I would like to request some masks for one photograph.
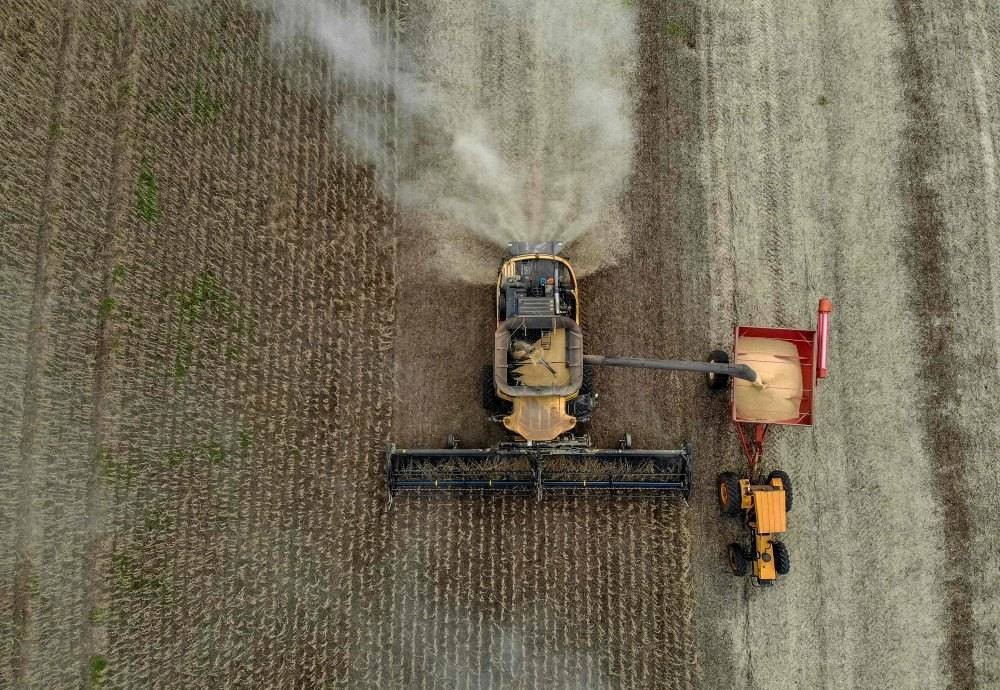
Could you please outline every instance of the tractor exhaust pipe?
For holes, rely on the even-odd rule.
[[[660,360],[624,357],[610,357],[599,355],[583,355],[583,362],[590,365],[663,370],[685,371],[700,373],[715,373],[745,380],[759,387],[763,386],[757,373],[752,368],[745,364],[731,364],[677,360]]]

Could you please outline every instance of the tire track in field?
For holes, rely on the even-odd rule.
[[[975,121],[982,158],[982,193],[987,228],[998,228],[1000,224],[1000,183],[998,179],[998,169],[997,142],[1000,137],[1000,115],[996,102],[997,90],[1000,86],[1000,64],[995,63],[994,54],[1000,34],[1000,11],[989,7],[981,0],[974,11],[967,11],[964,18],[973,84],[973,100],[975,104]],[[990,287],[993,323],[999,325],[994,330],[994,352],[1000,355],[1000,262],[996,257],[1000,256],[1000,232],[991,232],[987,229],[985,233],[985,257],[989,269],[986,277]]]
[[[740,7],[704,3],[699,10],[697,32],[700,56],[701,103],[700,108],[700,132],[705,202],[703,212],[709,268],[710,319],[707,324],[709,349],[725,348],[732,336],[732,323],[739,313],[738,291],[751,278],[740,274],[757,250],[741,239],[740,225],[755,215],[752,195],[745,195],[737,177],[738,200],[734,190],[734,180],[726,164],[733,159],[727,122],[732,118],[727,72],[732,69],[750,35],[738,29],[744,23],[729,15],[743,13]],[[749,618],[748,587],[734,580],[722,563],[720,551],[735,535],[733,527],[720,521],[714,497],[714,479],[718,471],[728,467],[736,453],[735,442],[720,415],[711,419],[707,409],[701,416],[702,432],[696,442],[696,490],[693,513],[696,550],[692,561],[696,574],[695,622],[698,659],[698,682],[709,687],[740,684],[753,685],[752,647],[747,628]],[[752,171],[752,150],[741,151],[744,176]],[[742,117],[751,119],[748,106]],[[770,254],[767,240],[762,248]]]
[[[51,286],[50,282],[54,269],[50,264],[49,250],[54,238],[54,227],[52,201],[60,181],[57,162],[67,78],[68,61],[72,50],[74,15],[71,3],[67,1],[63,6],[55,81],[49,114],[49,134],[45,154],[44,173],[36,248],[33,292],[27,341],[27,357],[23,388],[23,413],[20,434],[18,483],[19,489],[17,536],[15,547],[16,557],[13,600],[14,644],[12,664],[12,685],[19,686],[25,683],[31,653],[29,635],[31,621],[30,586],[34,567],[32,550],[33,490],[38,449],[35,441],[40,421],[38,396],[48,344],[46,321],[49,315]]]
[[[973,623],[972,602],[973,595],[968,565],[972,532],[971,512],[965,497],[965,450],[967,441],[961,428],[950,412],[958,407],[960,400],[958,375],[952,365],[951,346],[952,297],[950,285],[944,273],[948,258],[944,242],[947,230],[938,192],[927,179],[935,167],[935,157],[940,141],[939,125],[928,94],[932,88],[932,67],[918,49],[918,36],[923,30],[923,7],[912,0],[897,0],[896,9],[904,45],[901,60],[902,78],[910,122],[902,161],[903,187],[914,207],[909,229],[912,240],[911,254],[908,258],[913,279],[913,307],[928,327],[922,331],[920,349],[923,366],[921,372],[927,401],[921,411],[933,457],[937,458],[935,486],[939,494],[945,523],[951,536],[942,557],[951,576],[943,583],[947,598],[948,634],[945,659],[954,688],[973,688],[976,684],[971,632]]]
[[[754,16],[757,31],[767,48],[761,52],[755,81],[762,90],[760,106],[760,120],[763,130],[759,137],[765,147],[762,153],[764,220],[766,226],[763,237],[765,264],[767,268],[770,297],[768,305],[769,310],[773,310],[772,322],[778,326],[786,326],[785,303],[786,293],[784,264],[787,260],[788,254],[786,239],[788,225],[787,202],[787,161],[781,136],[776,130],[775,121],[779,119],[781,103],[779,96],[780,91],[775,72],[778,68],[775,52],[776,39],[773,2],[766,0],[755,5]]]
[[[108,597],[99,565],[105,556],[101,542],[105,527],[104,494],[101,474],[104,445],[107,434],[107,401],[110,390],[109,378],[113,364],[113,340],[115,336],[110,311],[100,309],[98,314],[95,353],[92,412],[91,472],[88,478],[86,498],[86,518],[83,554],[83,610],[89,614],[82,623],[79,657],[81,683],[89,682],[91,675],[90,661],[107,642],[101,639],[92,613],[102,607],[101,602]],[[127,166],[127,135],[131,128],[132,110],[130,61],[135,47],[132,10],[127,6],[116,13],[115,19],[118,23],[117,40],[112,64],[115,114],[111,136],[112,146],[108,179],[108,194],[104,220],[103,246],[99,247],[97,265],[103,273],[100,304],[106,304],[116,294],[113,273],[120,250],[120,222],[124,201],[123,176]]]
[[[979,353],[963,369],[970,371],[983,360],[995,362],[1000,360],[1000,194],[997,177],[998,170],[997,146],[1000,140],[1000,7],[994,2],[980,1],[961,7],[966,36],[966,49],[970,55],[972,101],[975,105],[975,118],[970,136],[978,145],[970,158],[981,158],[982,183],[969,188],[969,203],[962,205],[977,222],[980,241],[971,243],[983,268],[980,280],[974,285],[964,281],[966,311],[974,314],[973,329],[977,334],[969,351]],[[992,523],[1000,501],[1000,483],[995,470],[995,459],[1000,453],[1000,431],[993,412],[1000,404],[1000,371],[991,366],[992,374],[988,370],[972,377],[972,385],[966,384],[964,401],[974,417],[967,432],[978,440],[979,449],[967,474],[973,523],[987,526],[977,530],[973,536],[972,550],[974,594],[972,611],[975,620],[973,654],[977,682],[984,686],[1000,684],[1000,662],[996,650],[1000,629],[1000,552]],[[992,316],[992,328],[984,328],[984,314]]]

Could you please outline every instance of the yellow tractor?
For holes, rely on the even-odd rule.
[[[718,493],[721,511],[728,516],[742,516],[748,531],[747,544],[731,543],[728,547],[728,563],[734,576],[743,576],[751,572],[757,584],[766,586],[774,583],[778,577],[788,574],[790,567],[789,553],[784,543],[775,538],[787,530],[787,514],[792,508],[792,487],[790,479],[785,472],[778,470],[770,473],[763,484],[754,483],[748,478],[741,478],[733,472],[723,472],[718,479]]]

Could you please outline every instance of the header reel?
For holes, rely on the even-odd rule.
[[[392,445],[387,449],[387,480],[390,496],[403,492],[468,491],[504,491],[536,494],[539,499],[546,493],[623,492],[630,495],[673,494],[688,498],[691,486],[691,444],[679,450],[636,450],[631,448],[631,440],[627,435],[620,441],[618,449],[594,449],[587,435],[568,435],[552,442],[504,441],[491,448],[479,449],[460,448],[454,436],[449,438],[448,449],[400,449]]]

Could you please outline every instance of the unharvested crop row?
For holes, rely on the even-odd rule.
[[[386,418],[386,335],[391,327],[392,279],[385,226],[388,220],[367,172],[331,143],[328,130],[336,97],[313,55],[298,52],[273,61],[261,16],[234,5],[197,13],[154,6],[140,18],[135,107],[139,121],[133,153],[146,212],[135,214],[123,254],[137,265],[135,306],[123,289],[123,306],[147,320],[122,337],[141,358],[150,341],[161,345],[143,369],[121,380],[127,390],[140,378],[152,394],[145,414],[129,415],[131,430],[121,435],[125,461],[142,473],[118,512],[120,542],[115,555],[123,570],[113,592],[113,610],[124,613],[113,625],[110,662],[142,682],[162,673],[211,682],[285,684],[341,679],[349,667],[344,652],[355,632],[348,621],[360,579],[352,573],[350,549],[364,547],[367,531],[353,514],[376,496],[369,462]],[[161,642],[153,650],[146,644],[151,632]]]
[[[27,95],[5,120],[5,141],[24,147],[9,152],[27,168],[10,177],[24,186],[4,190],[16,214],[5,227],[5,286],[11,286],[9,380],[31,384],[25,405],[38,428],[14,405],[4,412],[25,443],[5,446],[5,550],[4,577],[22,590],[4,599],[4,676],[48,685],[72,682],[78,676],[125,685],[269,679],[274,684],[342,677],[353,587],[345,549],[365,545],[364,526],[349,518],[357,505],[375,501],[375,474],[366,466],[388,419],[385,364],[393,295],[386,212],[365,169],[333,147],[327,134],[334,100],[317,61],[301,53],[283,67],[272,62],[261,16],[237,4],[201,12],[153,4],[129,10],[73,5],[41,7],[17,38],[25,46],[3,63],[17,91]],[[318,87],[313,97],[291,90],[284,69],[299,70]],[[66,89],[47,132],[31,124],[48,117],[60,82]],[[37,286],[33,275],[39,248],[48,267]],[[33,59],[38,69],[14,74],[18,61]],[[34,331],[49,347],[35,356]]]

